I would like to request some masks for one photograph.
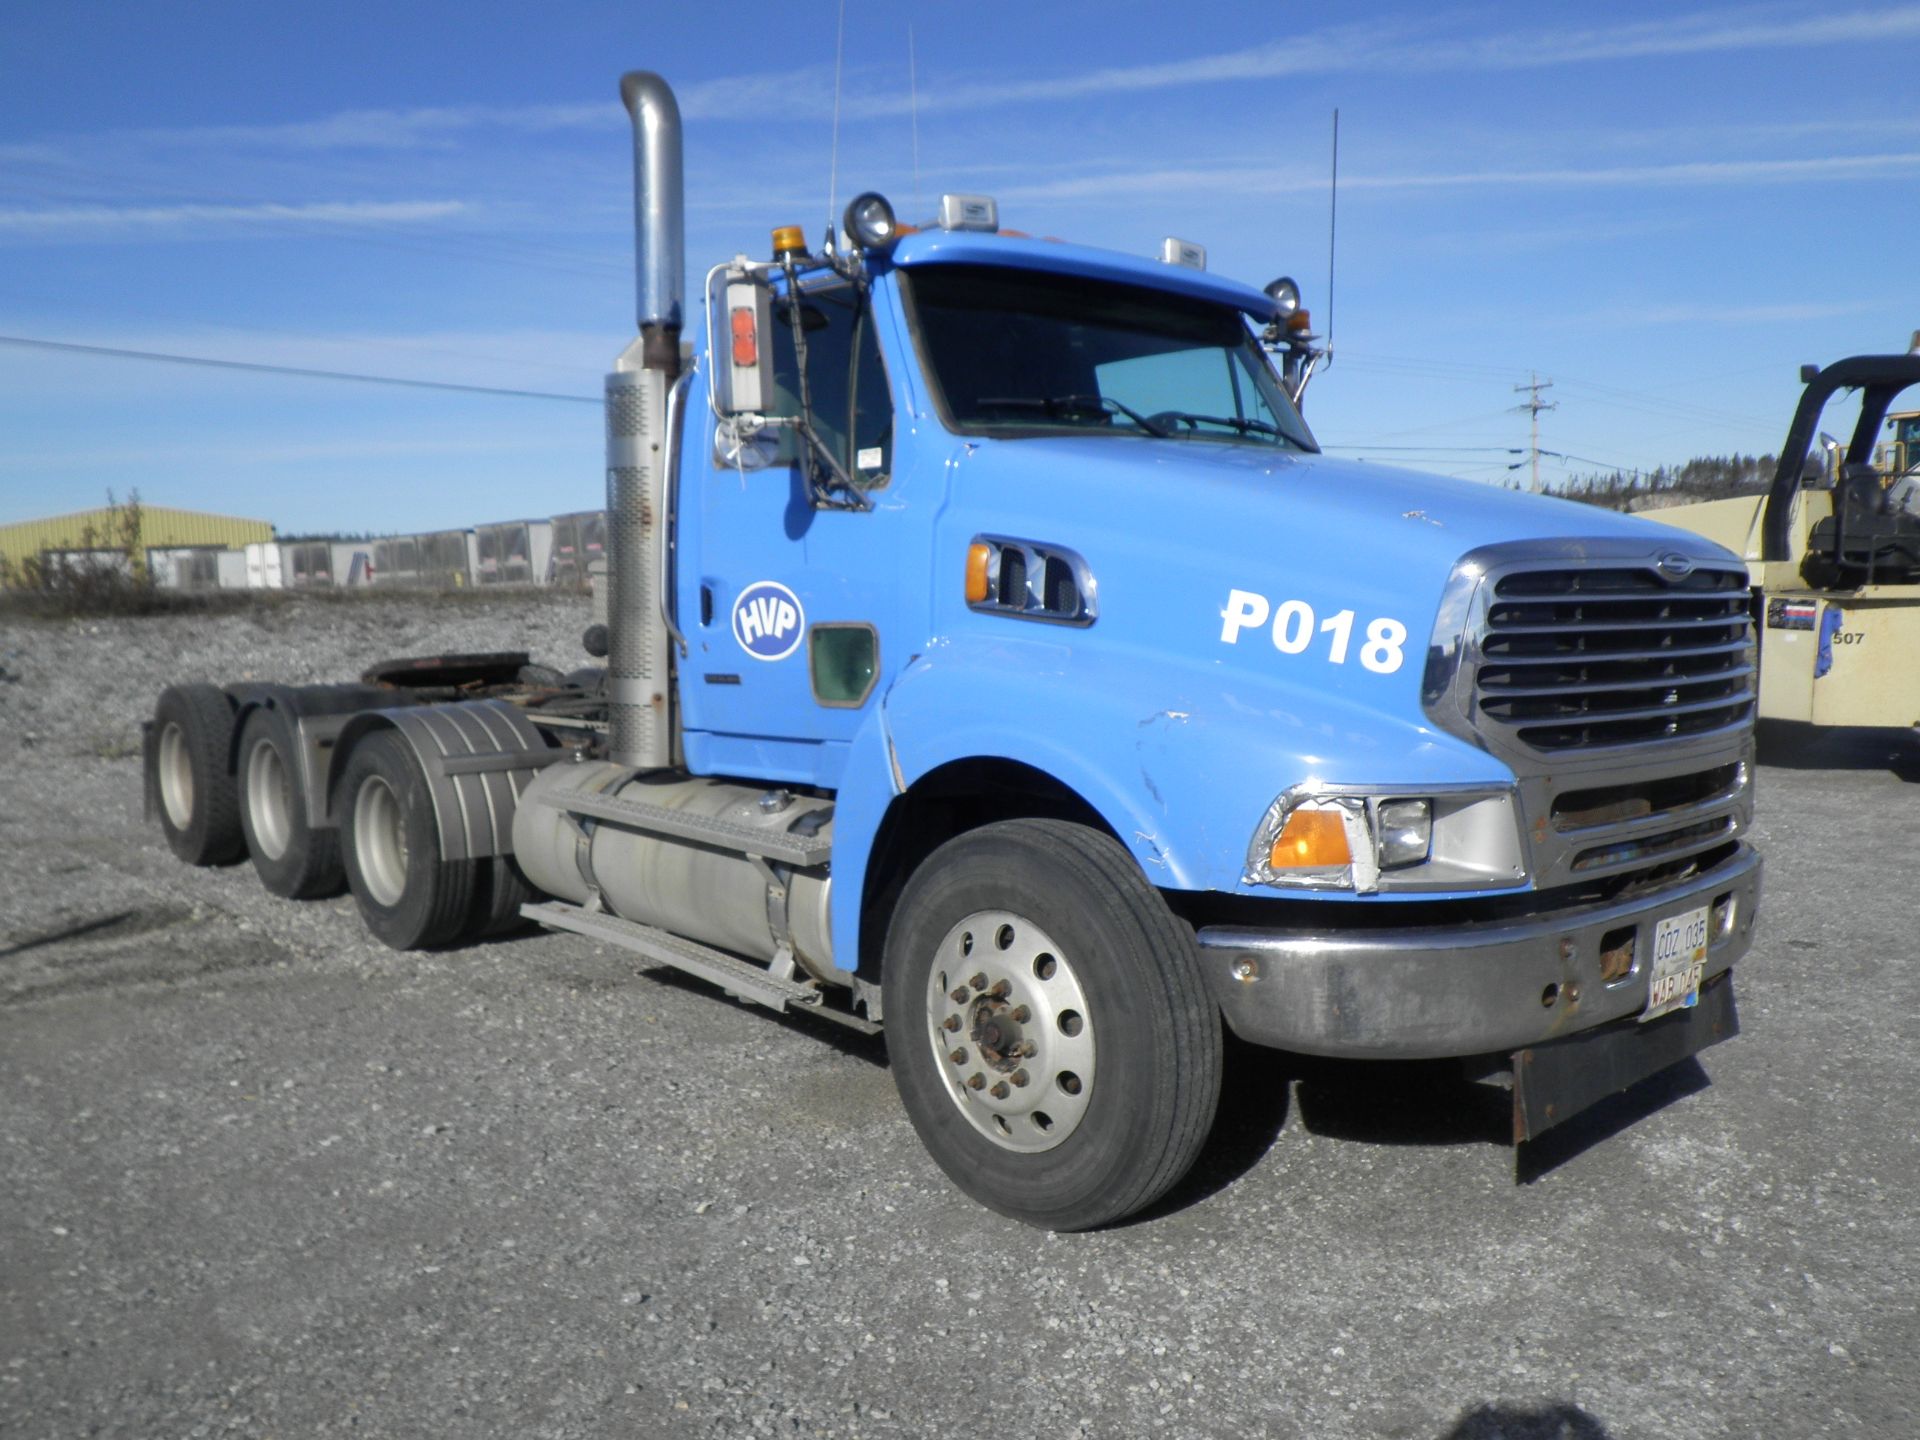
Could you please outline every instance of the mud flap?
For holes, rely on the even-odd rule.
[[[1701,987],[1698,1004],[1646,1023],[1624,1021],[1513,1053],[1513,1143],[1525,1142],[1611,1096],[1739,1032],[1730,970]]]

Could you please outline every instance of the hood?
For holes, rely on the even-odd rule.
[[[1483,546],[1535,540],[1576,556],[1583,540],[1681,550],[1698,558],[1722,558],[1719,547],[1666,526],[1570,501],[1370,464],[1224,444],[1104,437],[1043,437],[963,445],[954,477],[951,521],[975,530],[1067,546],[1083,555],[1098,587],[1100,617],[1084,641],[1129,649],[1345,700],[1410,719],[1422,715],[1417,693],[1445,584],[1462,556]],[[1286,630],[1275,633],[1284,606]]]

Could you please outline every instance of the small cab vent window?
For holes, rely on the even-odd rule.
[[[878,644],[876,628],[866,623],[828,623],[815,624],[809,632],[809,664],[813,696],[820,705],[832,708],[857,708],[864,704],[874,688],[878,674]]]

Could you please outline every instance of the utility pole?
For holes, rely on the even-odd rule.
[[[1540,392],[1553,386],[1551,380],[1544,382],[1538,381],[1537,372],[1530,372],[1530,383],[1512,387],[1516,393],[1527,392],[1530,399],[1513,409],[1517,412],[1524,411],[1530,413],[1531,425],[1530,451],[1531,463],[1530,491],[1537,493],[1540,488],[1538,472],[1538,462],[1541,454],[1538,443],[1538,417],[1541,412],[1557,409],[1557,402],[1541,402]]]

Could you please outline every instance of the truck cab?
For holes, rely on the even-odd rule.
[[[1300,1052],[1375,1059],[1449,1059],[1512,1076],[1516,1141],[1736,1031],[1731,970],[1752,939],[1761,864],[1749,845],[1755,665],[1744,567],[1712,542],[1571,503],[1327,458],[1300,412],[1313,340],[1290,281],[1259,288],[1208,273],[1201,247],[1170,238],[1157,259],[1005,232],[988,197],[946,195],[933,222],[907,227],[871,192],[849,204],[839,235],[813,249],[796,227],[774,230],[769,254],[713,265],[695,313],[682,300],[679,116],[666,82],[639,72],[622,82],[635,127],[639,337],[608,378],[607,673],[580,693],[362,713],[331,722],[329,768],[310,781],[312,825],[338,827],[348,882],[380,934],[441,937],[472,899],[426,887],[450,864],[492,866],[494,894],[532,892],[520,914],[712,979],[737,997],[883,1034],[915,1130],[957,1185],[995,1209],[1052,1229],[1109,1224],[1162,1196],[1200,1153],[1220,1089],[1222,1032]]]

